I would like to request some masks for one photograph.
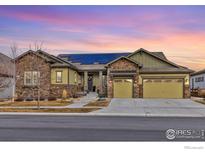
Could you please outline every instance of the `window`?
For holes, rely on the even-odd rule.
[[[24,75],[24,82],[25,80],[24,85],[32,85],[32,72],[25,72]]]
[[[56,83],[62,83],[62,71],[56,71]]]
[[[195,82],[204,82],[204,77],[196,77],[195,80]]]
[[[24,72],[24,85],[29,86],[34,86],[39,84],[40,72],[34,71],[28,71]]]

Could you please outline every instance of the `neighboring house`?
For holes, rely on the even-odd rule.
[[[205,89],[205,69],[201,70],[197,72],[192,73],[191,76],[191,84],[190,88],[193,89]]]
[[[0,54],[0,99],[5,99],[12,98],[13,94],[12,96],[13,92],[12,94],[13,89],[13,85],[12,68],[13,64],[12,63],[12,59],[9,57],[1,53]]]
[[[78,80],[78,75],[77,68],[72,64],[57,57],[40,50],[35,52],[30,50],[17,57],[16,62],[17,77],[16,86],[16,94],[18,98],[23,99],[33,99],[33,98],[37,99],[38,95],[38,91],[40,91],[40,99],[55,98],[61,98],[62,96],[63,90],[66,90],[71,97],[78,91],[78,87],[80,83]]]
[[[190,75],[193,71],[185,67],[176,64],[168,60],[162,52],[150,52],[146,50],[141,48],[133,53],[128,53],[94,54],[60,54],[59,57],[71,63],[76,66],[81,77],[84,90],[93,91],[99,89],[100,93],[105,93],[108,97],[113,98],[179,98],[190,98]]]

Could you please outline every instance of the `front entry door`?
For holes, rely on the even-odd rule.
[[[93,91],[93,76],[88,76],[88,89],[89,91]]]

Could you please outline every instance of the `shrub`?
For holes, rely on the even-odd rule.
[[[67,92],[64,88],[62,95],[62,99],[66,99],[68,96]]]

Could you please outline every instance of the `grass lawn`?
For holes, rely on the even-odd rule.
[[[41,112],[48,113],[86,113],[98,110],[99,109],[101,108],[43,108],[39,109],[35,108],[0,108],[0,112],[30,112],[43,113]]]
[[[88,107],[107,107],[109,105],[110,101],[111,100],[106,99],[106,100],[99,101],[95,100],[97,101],[93,101],[83,106]]]
[[[37,106],[38,104],[38,102],[36,101],[31,101],[21,102],[17,101],[15,102],[0,102],[0,106]],[[66,106],[72,104],[72,101],[70,100],[66,101],[40,101],[40,106]]]

